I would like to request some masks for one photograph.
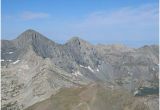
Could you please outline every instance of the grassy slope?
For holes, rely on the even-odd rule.
[[[76,88],[64,88],[60,90],[57,94],[44,101],[38,103],[26,109],[27,110],[149,110],[148,106],[144,104],[144,102],[134,97],[130,94],[127,92],[123,90],[115,90],[107,89],[99,85],[87,85],[87,86]]]

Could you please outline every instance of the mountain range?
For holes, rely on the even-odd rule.
[[[159,86],[159,45],[148,45],[138,48],[130,48],[124,45],[108,45],[100,44],[94,45],[84,40],[77,37],[72,38],[64,44],[59,44],[49,39],[38,32],[30,29],[22,33],[15,40],[1,40],[1,78],[2,110],[107,110],[125,110],[158,110]]]

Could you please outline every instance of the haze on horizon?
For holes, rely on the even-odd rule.
[[[121,1],[115,0],[83,0],[79,1],[71,0],[69,1],[63,0],[7,0],[2,0],[2,32],[1,39],[13,39],[17,37],[21,33],[27,29],[33,29],[41,33],[46,36],[50,39],[55,41],[59,43],[64,43],[73,36],[77,36],[94,44],[100,43],[105,44],[124,44],[129,46],[138,47],[144,45],[158,44],[159,39],[158,16],[159,15],[158,8],[158,0],[129,0],[131,1],[125,0]]]

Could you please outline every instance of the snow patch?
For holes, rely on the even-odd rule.
[[[80,65],[80,67],[84,67],[85,69],[85,66],[81,65]]]
[[[1,59],[1,61],[6,61],[3,59]]]
[[[87,68],[89,68],[82,65],[80,65],[80,67]]]
[[[6,61],[11,62],[13,60],[7,60],[1,59],[1,62]]]
[[[12,63],[15,64],[19,62],[21,60],[18,60],[14,62]]]
[[[79,75],[80,76],[84,76],[79,72],[81,71],[77,71],[74,73],[72,73],[73,75],[78,76]]]
[[[88,68],[91,72],[95,72],[94,71],[89,65]]]
[[[82,65],[79,66],[87,69],[88,69],[92,72],[94,72],[94,71],[90,66],[86,67]],[[98,70],[99,72],[99,69]]]
[[[12,54],[14,52],[8,52],[8,54]]]
[[[96,71],[99,72],[99,69],[97,67]]]
[[[135,91],[134,92],[134,96],[135,96],[140,92],[137,90]]]

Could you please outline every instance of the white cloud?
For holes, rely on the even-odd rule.
[[[132,7],[131,6],[127,7],[122,7],[117,9],[107,10],[101,10],[94,12],[89,13],[89,14],[82,17],[66,23],[67,24],[63,24],[63,27],[65,27],[65,29],[60,28],[59,31],[56,26],[56,28],[60,34],[56,35],[58,36],[73,36],[73,35],[82,37],[84,39],[94,43],[100,42],[101,43],[122,43],[126,45],[136,46],[140,46],[146,44],[154,44],[158,42],[158,16],[159,12],[158,7],[156,4],[147,4],[149,5],[144,4],[146,5],[142,5],[135,7],[136,6]]]
[[[80,28],[93,28],[106,27],[110,27],[122,25],[126,25],[130,26],[135,25],[142,26],[151,25],[157,23],[158,19],[158,10],[157,6],[153,5],[141,5],[143,6],[135,7],[124,7],[117,10],[109,11],[102,11],[90,13],[85,19],[76,24],[77,27]]]
[[[24,20],[28,20],[39,19],[48,18],[50,15],[47,13],[39,12],[35,12],[25,11],[27,12],[23,12],[21,15],[21,18]]]

